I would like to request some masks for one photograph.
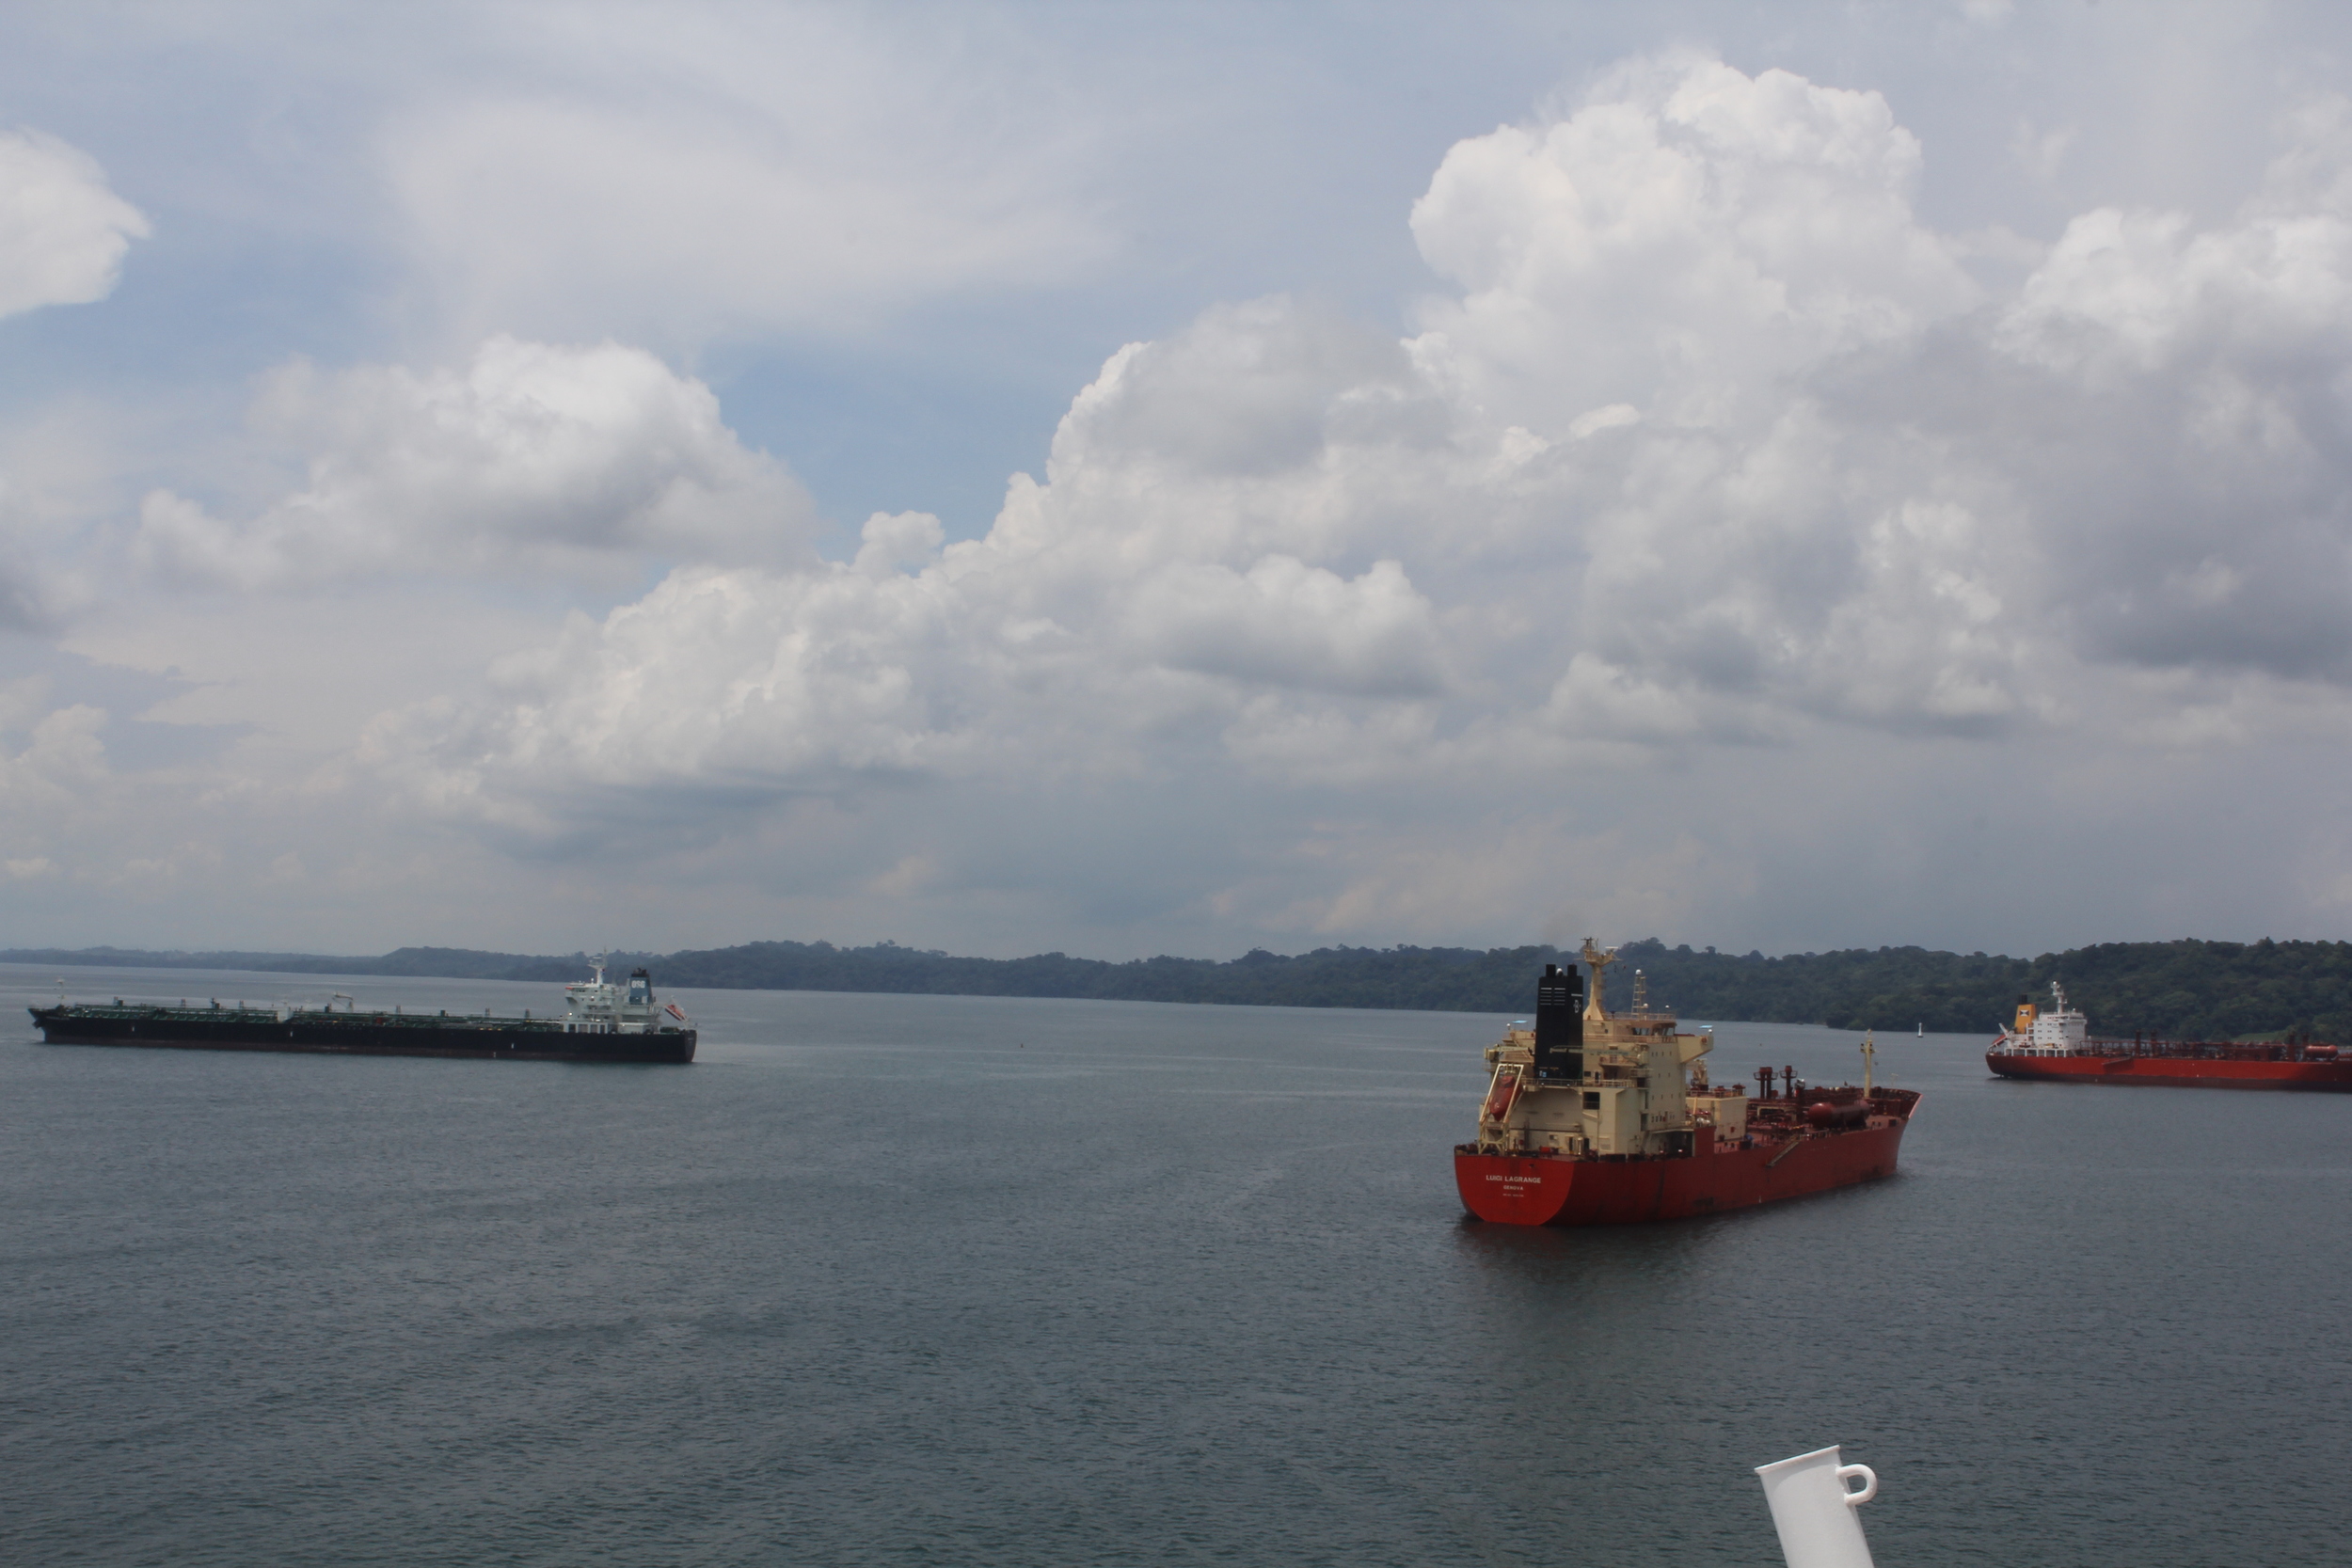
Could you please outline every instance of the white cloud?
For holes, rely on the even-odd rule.
[[[902,37],[894,50],[849,19],[781,7],[765,12],[533,10],[526,49],[538,67],[528,88],[508,78],[422,103],[384,129],[381,151],[415,256],[458,323],[546,335],[614,332],[679,348],[728,332],[838,332],[940,297],[1063,281],[1091,269],[1113,252],[1113,236],[1082,189],[1093,154],[1052,110],[1060,89],[1049,80],[1009,86],[977,72],[946,39],[938,51]]]
[[[1284,555],[1269,555],[1243,573],[1207,563],[1169,566],[1143,580],[1121,616],[1127,633],[1162,666],[1233,678],[1249,685],[1312,689],[1371,696],[1432,696],[1443,688],[1430,604],[1411,584],[1399,562],[1384,559],[1352,581]]]
[[[2077,216],[2005,311],[1997,341],[2006,352],[2029,362],[2085,374],[2145,374],[2218,358],[2257,358],[2280,371],[2288,360],[2340,362],[2352,340],[2345,309],[2352,287],[2352,101],[2331,98],[2312,102],[2286,118],[2294,140],[2233,222],[2201,230],[2184,213],[2104,207]]]
[[[1751,77],[1712,59],[1661,59],[1619,67],[1572,116],[1465,140],[1449,151],[1411,219],[1424,259],[1463,292],[1427,309],[1416,356],[1486,418],[1556,435],[1585,411],[1619,403],[1670,423],[1712,424],[1783,392],[1783,380],[1829,355],[1899,337],[1972,306],[1979,294],[1947,242],[1915,220],[1910,202],[1922,165],[1919,147],[1879,94],[1824,87],[1776,69]]]
[[[104,173],[93,157],[40,131],[0,132],[0,318],[48,305],[88,303],[104,298],[114,288],[130,242],[151,232],[147,218],[110,189]]]
[[[1182,562],[1123,582],[1080,552],[1008,552],[996,538],[939,548],[935,518],[876,516],[855,563],[784,573],[703,568],[676,572],[643,600],[575,627],[564,641],[497,670],[502,698],[485,705],[432,705],[379,720],[364,751],[433,809],[537,836],[562,832],[581,790],[683,790],[754,802],[900,776],[1006,781],[1062,774],[1131,775],[1154,743],[1212,736],[1265,689],[1392,697],[1427,694],[1440,679],[1428,606],[1392,561],[1348,579],[1273,555],[1245,573]]]
[[[2352,632],[2342,612],[2352,587],[2352,148],[2343,103],[2328,100],[2288,117],[2296,140],[2233,219],[2206,227],[2179,213],[2106,207],[2079,216],[1994,323],[1989,348],[2026,374],[1988,362],[1973,370],[1997,411],[1978,420],[1979,460],[2021,478],[2045,578],[2070,611],[2074,647],[2090,659],[2352,683]]]
[[[16,810],[73,802],[108,776],[104,747],[99,734],[107,720],[104,711],[84,704],[51,711],[33,725],[26,745],[13,756],[0,757],[0,799],[7,799]]]
[[[2018,121],[2010,145],[2012,157],[2029,178],[2045,184],[2055,182],[2065,160],[2078,135],[2077,128],[2069,125],[2047,129],[2038,127],[2027,118]]]
[[[328,375],[299,362],[274,374],[258,404],[255,420],[272,436],[308,451],[308,484],[247,519],[222,518],[167,490],[144,499],[134,553],[151,567],[246,588],[313,582],[358,575],[453,576],[526,570],[611,575],[639,558],[720,562],[787,562],[812,559],[813,510],[804,491],[780,462],[742,447],[722,420],[716,397],[701,382],[677,375],[646,352],[614,345],[559,347],[494,337],[463,370],[419,373],[401,367],[368,367]]]
[[[2137,451],[2193,449],[2198,463],[2332,466],[2279,363],[2338,366],[2336,219],[2272,195],[2239,225],[2198,233],[2179,218],[2089,214],[1997,310],[1909,208],[1920,150],[1879,97],[1686,59],[1628,66],[1567,118],[1475,138],[1450,152],[1413,217],[1424,253],[1463,288],[1402,345],[1314,307],[1279,299],[1210,309],[1182,333],[1115,353],[1060,425],[1042,483],[1018,477],[986,538],[947,546],[932,518],[876,516],[852,565],[694,566],[504,675],[501,699],[424,708],[380,721],[373,752],[436,808],[547,836],[628,789],[742,802],[862,788],[857,780],[1200,777],[1355,790],[1485,778],[1514,754],[1588,758],[1789,743],[1827,726],[1978,737],[2097,721],[2125,736],[2162,703],[2129,669],[2239,664],[2296,677],[2334,656],[2319,613],[2345,575],[2336,525],[2243,499],[2231,544],[2173,503],[2171,548],[2070,507]],[[2190,348],[2227,370],[2192,404],[2114,397]],[[2150,564],[2112,580],[2114,553],[2137,547]],[[2269,597],[2255,632],[2217,630]]]
[[[2010,499],[1994,478],[1920,466],[1934,439],[1849,427],[1809,388],[1808,377],[1864,350],[1904,352],[1974,305],[1978,291],[1907,205],[1920,155],[1880,99],[1701,60],[1628,67],[1566,119],[1483,136],[1452,151],[1413,217],[1425,254],[1466,289],[1406,344],[1289,299],[1215,308],[1171,338],[1119,350],[1062,420],[1042,483],[1017,477],[988,536],[944,547],[930,519],[877,516],[854,564],[777,571],[696,567],[505,674],[506,696],[385,719],[372,752],[433,807],[546,837],[620,789],[699,792],[716,803],[857,788],[857,779],[1216,776],[1350,789],[1485,774],[1531,747],[1775,742],[1819,721],[1968,734],[2041,720],[2051,710],[2027,657],[2048,651],[2002,586],[2020,561]]]
[[[2079,214],[2056,245],[1939,235],[1912,206],[1923,153],[1881,97],[1678,57],[1626,66],[1572,110],[1456,145],[1412,213],[1413,236],[1451,293],[1418,305],[1406,338],[1286,296],[1211,307],[1180,330],[1118,349],[1070,403],[1040,476],[1016,475],[986,536],[957,541],[927,512],[876,514],[850,561],[818,561],[798,485],[730,433],[710,389],[633,347],[559,348],[501,335],[454,370],[290,368],[264,389],[255,424],[308,466],[280,499],[244,507],[158,492],[136,542],[151,565],[259,588],[460,573],[485,601],[520,575],[665,572],[617,610],[499,644],[530,648],[375,716],[357,753],[302,786],[462,855],[486,838],[559,879],[621,833],[689,890],[727,884],[836,935],[877,934],[875,910],[927,909],[947,931],[996,915],[1058,933],[1158,921],[1383,940],[1520,934],[1567,909],[1660,924],[1712,918],[1707,892],[1742,899],[1826,849],[1920,867],[1913,891],[1985,861],[1979,840],[1918,847],[2009,790],[2050,807],[2053,834],[2099,829],[2148,754],[2173,779],[2217,752],[2352,734],[2352,424],[2343,117],[2315,108],[2242,211],[2219,221],[2122,206]],[[359,873],[347,847],[270,840],[250,861],[325,900]],[[156,833],[132,858],[196,867],[201,842]],[[762,311],[750,284],[695,278],[696,298]],[[1973,282],[1960,261],[1991,246],[2010,283]],[[221,683],[188,700],[217,722],[239,697]],[[26,839],[9,857],[77,864],[51,841]]]
[[[2340,353],[2346,329],[2347,283],[2352,281],[2352,224],[2335,214],[2308,212],[2261,217],[2218,230],[2196,231],[2185,214],[2107,209],[2075,218],[2006,316],[2002,345],[2020,357],[2056,368],[2144,373],[2167,368],[2183,356],[2218,350],[2301,356]]]

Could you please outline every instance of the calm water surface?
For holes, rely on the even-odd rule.
[[[1927,1091],[1897,1180],[1777,1209],[1656,1227],[1533,1233],[1462,1221],[1448,1150],[1470,1127],[1497,1017],[801,993],[684,992],[705,1033],[691,1069],[329,1058],[40,1046],[21,1008],[56,991],[49,973],[0,969],[5,1291],[0,1293],[0,1549],[9,1562],[134,1564],[1777,1564],[1755,1465],[1836,1441],[1883,1478],[1865,1519],[1882,1566],[2341,1563],[2352,1501],[2352,1376],[2341,1284],[2352,1246],[2352,1098],[2009,1085],[1986,1078],[1977,1037],[1887,1038],[1880,1077]],[[74,993],[258,999],[341,990],[409,1007],[555,1006],[553,986],[79,971]],[[1788,1061],[1820,1082],[1855,1071],[1854,1036],[1737,1023],[1719,1030],[1718,1077]]]

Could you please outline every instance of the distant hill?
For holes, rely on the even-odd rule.
[[[1843,1028],[1903,1029],[1921,1023],[1932,1031],[1991,1034],[2009,1018],[2021,993],[2045,1004],[2057,980],[2099,1034],[2153,1033],[2175,1038],[2227,1038],[2294,1030],[2352,1044],[2352,942],[2185,942],[2103,944],[2025,959],[1979,954],[1961,955],[1912,947],[1793,955],[1782,958],[1739,957],[1649,942],[1629,943],[1621,950],[1626,968],[1642,967],[1656,996],[1699,1018],[1822,1023]]]
[[[260,972],[533,980],[580,978],[588,961],[584,954],[552,958],[434,947],[405,947],[376,958],[230,951],[152,951],[103,947],[75,950],[43,949],[0,950],[0,962],[42,965],[256,971]],[[643,955],[613,955],[615,963],[648,962]]]
[[[2112,943],[2025,958],[1899,947],[1771,957],[1722,954],[1647,940],[1626,943],[1610,974],[1610,1006],[1628,1006],[1635,970],[1645,974],[1652,1000],[1693,1019],[1827,1024],[1836,1027],[1992,1034],[2025,992],[2042,1002],[2056,979],[2100,1033],[2151,1032],[2172,1037],[2236,1037],[2291,1030],[2352,1044],[2352,943],[2306,942]],[[1565,959],[1548,945],[1502,949],[1336,947],[1288,957],[1260,950],[1229,961],[1162,957],[1116,963],[1051,953],[1009,960],[963,958],[887,943],[846,949],[824,942],[765,942],[711,950],[611,955],[615,969],[646,963],[663,985],[703,988],[1114,999],[1212,1004],[1444,1010],[1524,1015],[1543,963]],[[587,959],[408,946],[376,958],[234,952],[151,952],[113,948],[0,951],[0,961],[30,965],[222,969],[319,974],[430,976],[561,982],[580,976]]]

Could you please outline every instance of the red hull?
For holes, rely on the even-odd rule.
[[[2095,1054],[2038,1056],[1988,1053],[1987,1063],[1992,1071],[2005,1078],[2125,1085],[2352,1092],[2352,1061],[2327,1062]]]
[[[1793,1148],[1777,1141],[1748,1148],[1706,1148],[1690,1156],[1631,1160],[1577,1159],[1534,1155],[1485,1155],[1457,1148],[1455,1158],[1457,1183],[1467,1212],[1483,1221],[1533,1226],[1578,1226],[1645,1222],[1720,1212],[1829,1191],[1893,1174],[1906,1120],[1889,1125],[1804,1136]]]

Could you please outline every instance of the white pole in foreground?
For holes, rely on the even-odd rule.
[[[1857,1513],[1858,1506],[1875,1497],[1879,1481],[1867,1465],[1839,1464],[1839,1447],[1831,1447],[1755,1468],[1761,1481],[1788,1568],[1875,1568]],[[1848,1490],[1846,1480],[1857,1476],[1865,1482],[1859,1490]]]

